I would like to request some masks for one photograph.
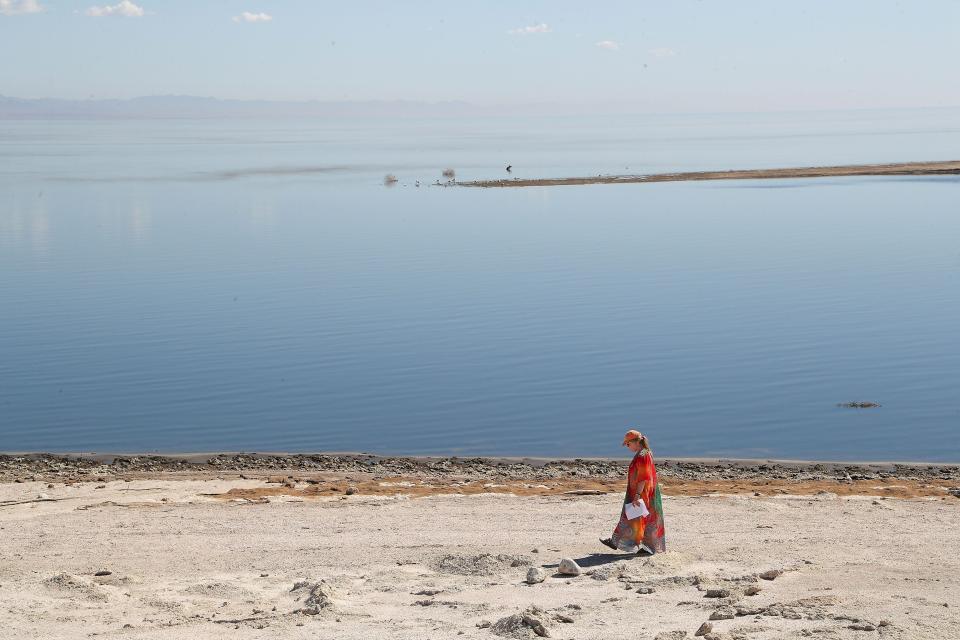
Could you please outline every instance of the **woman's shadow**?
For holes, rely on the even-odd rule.
[[[628,553],[593,553],[586,556],[578,558],[572,558],[581,569],[586,569],[593,568],[624,560],[630,560],[638,557],[634,554]],[[558,569],[560,563],[542,564],[543,569]],[[555,571],[552,577],[569,577]]]

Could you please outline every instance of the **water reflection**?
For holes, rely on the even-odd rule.
[[[48,258],[50,244],[51,222],[46,201],[39,191],[34,197],[14,198],[6,211],[0,213],[0,245],[8,255],[14,255],[28,246],[32,260],[37,264],[43,264]]]
[[[143,201],[136,201],[131,205],[130,214],[130,224],[133,240],[142,247],[144,243],[149,240],[152,222],[152,217],[149,205]]]

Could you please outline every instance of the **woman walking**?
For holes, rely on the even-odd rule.
[[[611,537],[599,541],[612,549],[627,551],[638,550],[639,554],[649,555],[665,551],[665,535],[661,496],[654,462],[647,438],[637,430],[630,430],[624,435],[623,444],[635,454],[629,468],[627,488],[619,521]]]

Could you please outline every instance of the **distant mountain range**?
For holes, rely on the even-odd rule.
[[[448,116],[481,115],[493,110],[463,102],[368,101],[304,101],[300,102],[227,100],[192,96],[148,96],[129,99],[81,100],[12,98],[0,95],[0,118],[189,118],[222,117],[306,117],[329,116],[385,117],[394,116]]]
[[[46,98],[28,99],[0,95],[0,119],[86,119],[165,118],[349,117],[450,117],[518,115],[539,117],[543,116],[649,114],[703,113],[698,110],[673,109],[666,111],[654,109],[650,104],[624,103],[527,103],[508,105],[482,105],[460,101],[425,102],[400,100],[391,101],[285,101],[220,99],[209,97],[175,95],[138,97],[129,99],[97,99],[75,100]],[[928,107],[931,111],[954,110],[960,107]],[[866,109],[870,111],[894,111],[898,109]],[[723,109],[709,112],[724,113]]]

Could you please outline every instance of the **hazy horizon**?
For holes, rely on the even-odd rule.
[[[954,27],[960,18],[959,3],[940,0],[913,6],[891,1],[811,2],[793,6],[753,1],[723,5],[682,0],[665,6],[611,1],[601,12],[574,2],[544,0],[482,12],[447,3],[423,2],[412,5],[377,2],[337,5],[296,0],[224,6],[220,3],[92,0],[0,0],[0,56],[17,63],[0,67],[2,94],[71,100],[112,99],[167,95],[214,96],[221,100],[356,101],[465,102],[485,108],[536,104],[580,111],[683,112],[751,112],[960,106],[960,84],[949,81],[960,50]]]
[[[745,110],[715,109],[658,111],[635,108],[631,104],[597,105],[569,103],[549,103],[485,104],[466,101],[370,100],[245,100],[196,95],[146,95],[127,98],[102,98],[72,99],[10,96],[0,93],[0,118],[89,117],[97,118],[204,117],[220,116],[255,117],[321,117],[334,116],[379,117],[402,116],[443,117],[524,116],[561,117],[585,115],[627,115],[650,116],[680,115],[689,116],[770,114],[837,114],[859,112],[923,112],[960,110],[960,104],[923,107],[889,107],[803,108],[749,111]]]

